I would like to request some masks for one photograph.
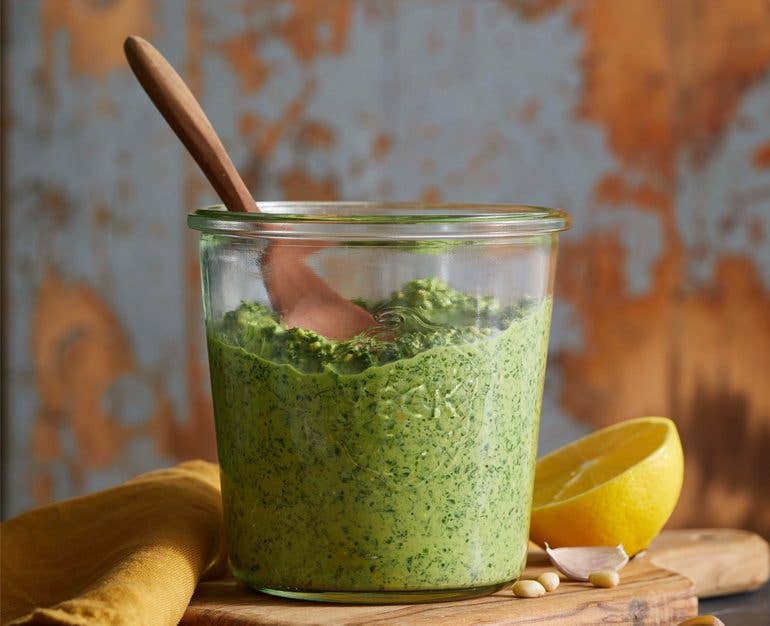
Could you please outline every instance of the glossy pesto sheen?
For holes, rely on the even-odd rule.
[[[550,300],[502,309],[494,299],[461,295],[434,278],[411,281],[384,303],[361,303],[383,322],[387,330],[345,342],[330,341],[303,329],[287,329],[261,304],[244,304],[209,329],[209,348],[228,549],[233,571],[239,579],[258,588],[328,591],[429,590],[481,587],[512,580],[520,573],[526,553],[537,436],[550,314]]]

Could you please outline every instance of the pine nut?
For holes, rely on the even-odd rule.
[[[521,598],[532,598],[544,596],[546,592],[544,587],[540,582],[533,580],[520,580],[513,584],[512,590],[515,596]]]
[[[598,570],[600,571],[592,572],[589,576],[589,582],[596,587],[608,588],[616,586],[619,584],[620,580],[619,574],[614,570]]]
[[[547,592],[551,592],[558,588],[560,581],[558,574],[552,571],[548,571],[539,575],[536,580],[544,587]]]

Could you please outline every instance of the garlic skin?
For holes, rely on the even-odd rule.
[[[546,541],[545,549],[552,564],[561,572],[570,579],[580,581],[588,581],[591,573],[600,570],[613,570],[618,572],[628,563],[629,558],[621,544],[616,547],[603,546],[587,547],[568,547],[552,549]]]

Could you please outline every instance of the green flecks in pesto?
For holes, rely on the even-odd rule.
[[[209,332],[209,348],[228,548],[235,576],[256,587],[354,591],[440,589],[484,586],[511,580],[519,574],[526,555],[531,496],[551,301],[504,308],[493,299],[460,294],[434,278],[410,282],[383,303],[361,303],[386,323],[390,332],[337,343],[301,329],[287,329],[261,304],[243,304]]]

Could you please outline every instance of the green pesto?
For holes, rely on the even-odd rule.
[[[387,325],[387,332],[344,342],[331,341],[303,329],[287,329],[261,304],[244,304],[209,330],[209,349],[228,550],[235,577],[257,588],[327,591],[435,590],[480,587],[516,579],[525,561],[551,301],[503,308],[493,299],[460,294],[434,278],[411,281],[384,303],[362,303]]]

